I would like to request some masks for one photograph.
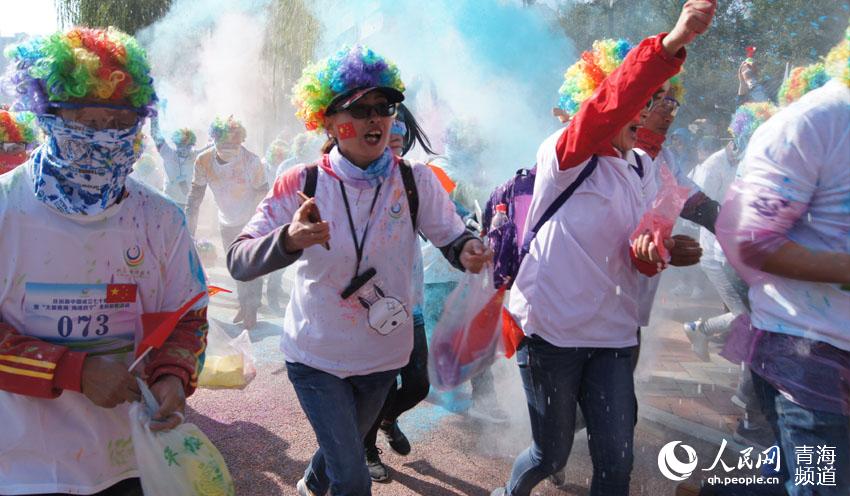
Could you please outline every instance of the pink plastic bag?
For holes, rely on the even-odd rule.
[[[669,263],[670,255],[663,241],[671,237],[673,227],[689,196],[689,188],[679,186],[675,178],[666,166],[662,164],[659,171],[661,180],[659,192],[653,201],[651,209],[644,214],[638,226],[629,238],[632,243],[642,234],[650,233],[662,259]]]
[[[446,299],[443,312],[434,330],[429,348],[429,377],[432,386],[439,390],[451,390],[473,377],[490,364],[496,355],[501,335],[501,312],[505,291],[504,287],[498,290],[494,289],[492,283],[492,269],[487,267],[478,274],[466,273],[455,290]]]

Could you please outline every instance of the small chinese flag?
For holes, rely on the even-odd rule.
[[[502,310],[502,338],[505,357],[509,359],[516,353],[517,349],[525,336],[522,330],[508,310],[503,307]]]
[[[134,284],[108,284],[107,286],[105,303],[132,303],[136,301],[136,296],[137,286]]]
[[[232,291],[216,286],[212,285],[208,286],[208,296],[213,296],[219,293],[232,293]]]
[[[499,324],[506,287],[505,285],[493,294],[489,301],[479,311],[468,325],[466,332],[460,332],[456,333],[452,342],[452,349],[460,366],[465,366],[484,356],[493,341],[494,335],[499,329]]]
[[[169,312],[147,313],[142,315],[143,338],[136,352],[136,356],[140,358],[149,348],[160,348],[164,343],[173,331],[181,318],[190,310],[192,306],[204,296],[203,291],[194,296],[175,312]]]
[[[338,126],[339,139],[350,139],[356,137],[356,131],[352,123],[348,122]]]

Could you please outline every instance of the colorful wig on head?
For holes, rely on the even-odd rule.
[[[827,55],[824,62],[828,73],[831,77],[850,87],[850,26],[848,26],[842,41],[837,44]]]
[[[216,117],[210,126],[209,135],[216,143],[242,143],[246,139],[247,133],[242,123],[231,115],[226,120],[220,117]]]
[[[77,27],[47,36],[35,38],[6,49],[5,54],[12,61],[7,78],[17,98],[14,109],[31,111],[40,114],[46,113],[49,102],[66,102],[72,99],[92,99],[117,103],[127,102],[132,106],[142,110],[144,115],[150,116],[155,114],[156,97],[146,53],[134,38],[114,28],[94,29]]]
[[[36,124],[36,116],[31,112],[11,112],[4,110],[0,110],[0,143],[19,143],[28,144],[35,143],[38,139],[38,128]]]
[[[403,93],[405,88],[396,65],[364,46],[357,45],[353,47],[345,46],[334,54],[305,68],[293,89],[292,102],[296,109],[296,116],[304,122],[306,129],[319,132],[323,127],[324,118],[329,105],[334,98],[357,88],[376,86],[390,87]]]
[[[742,105],[737,109],[733,116],[728,129],[733,138],[738,154],[743,153],[756,129],[764,123],[778,111],[778,108],[770,102],[751,102]]]
[[[668,96],[675,99],[680,105],[684,105],[685,90],[683,82],[684,68],[678,74],[669,80],[670,84],[670,88],[668,94]]]
[[[307,156],[306,152],[307,146],[310,141],[312,137],[311,133],[303,132],[295,136],[292,141],[291,152],[293,156],[297,158]]]
[[[560,98],[558,106],[571,117],[578,111],[582,103],[589,98],[605,78],[620,66],[632,47],[626,40],[603,39],[595,41],[590,51],[583,52],[580,59],[566,70],[563,83],[559,91]]]
[[[807,93],[822,86],[829,80],[829,76],[823,63],[816,63],[807,66],[795,67],[782,84],[777,95],[777,100],[780,106],[786,106],[796,101]]]
[[[266,152],[266,157],[265,155],[266,163],[270,166],[276,166],[283,162],[287,157],[289,153],[289,145],[283,140],[277,137],[269,146]]]
[[[173,143],[176,147],[191,147],[195,145],[197,141],[195,133],[189,128],[184,128],[176,130],[172,134],[171,139]]]

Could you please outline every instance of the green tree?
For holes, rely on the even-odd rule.
[[[132,34],[154,23],[167,13],[172,4],[172,0],[54,0],[56,7],[59,23],[64,26],[80,25],[90,27],[102,27],[113,26],[125,32]]]
[[[271,77],[272,91],[269,92],[275,121],[280,121],[282,115],[293,111],[289,102],[289,96],[294,83],[300,75],[303,68],[312,59],[321,31],[321,26],[304,0],[275,0],[268,8],[268,20],[263,49],[263,59]]]
[[[685,70],[686,103],[677,119],[680,126],[700,117],[708,118],[724,129],[734,106],[738,86],[737,69],[746,56],[746,46],[757,46],[755,60],[769,95],[774,96],[784,76],[786,64],[793,66],[812,63],[825,54],[841,37],[850,17],[850,2],[843,0],[740,0],[721,3],[711,30],[688,48],[689,52]],[[561,27],[579,51],[588,49],[594,40],[604,38],[625,38],[635,43],[650,35],[671,29],[680,13],[683,0],[571,0],[563,5],[559,14]]]
[[[312,13],[310,6],[305,0],[270,0],[264,8],[266,26],[262,52],[263,69],[269,76],[270,88],[256,88],[268,101],[271,120],[283,123],[294,111],[289,102],[291,87],[300,75],[305,64],[312,58],[321,33],[321,25]],[[91,27],[114,26],[130,34],[135,34],[164,17],[175,0],[55,0],[59,22],[64,26],[81,25]],[[279,130],[263,130],[263,136],[269,135],[269,142]]]

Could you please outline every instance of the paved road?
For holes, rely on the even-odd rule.
[[[287,379],[282,357],[278,350],[280,318],[264,312],[258,328],[251,333],[258,369],[257,378],[244,390],[199,390],[190,400],[189,420],[199,425],[222,452],[236,481],[238,495],[295,495],[294,487],[316,446],[314,437]],[[401,418],[401,426],[413,443],[413,452],[407,457],[398,457],[384,445],[383,459],[391,468],[392,483],[372,485],[374,495],[486,495],[508,477],[513,457],[528,445],[530,438],[525,402],[514,362],[500,359],[495,368],[500,404],[511,414],[511,422],[506,427],[483,424],[464,415],[451,413],[427,401]],[[716,445],[691,438],[672,428],[642,417],[637,427],[635,443],[635,466],[632,478],[631,494],[656,496],[673,494],[675,485],[660,474],[657,464],[659,448],[670,441],[682,440],[695,447],[701,460],[713,460],[717,451]],[[569,485],[566,489],[557,489],[547,482],[540,484],[534,495],[587,495],[592,470],[584,431],[576,436],[567,470]],[[235,298],[229,295],[213,297],[210,313],[213,323],[235,337],[240,327],[227,323],[235,312]],[[233,288],[220,271],[209,271],[213,283]]]

